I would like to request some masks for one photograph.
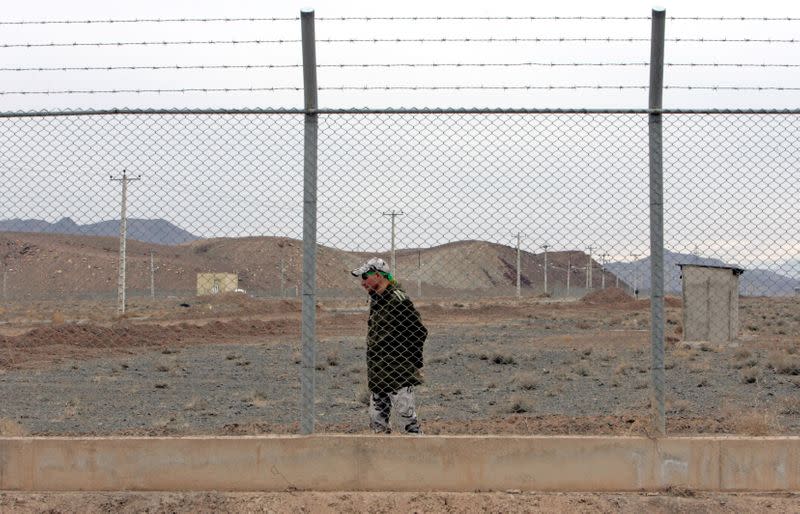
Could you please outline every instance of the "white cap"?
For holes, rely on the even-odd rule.
[[[372,271],[377,271],[386,273],[390,273],[389,267],[384,260],[380,258],[375,257],[370,259],[365,263],[351,271],[352,275],[357,277],[365,273]]]

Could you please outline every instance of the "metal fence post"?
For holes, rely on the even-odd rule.
[[[665,8],[654,8],[652,12],[650,73],[648,126],[649,134],[650,231],[651,289],[651,325],[652,377],[651,403],[653,411],[653,424],[654,434],[665,436],[665,406],[664,329],[664,293],[663,202],[662,113],[665,21]]]
[[[318,107],[315,45],[314,10],[301,10],[301,21],[305,112],[304,119],[304,181],[303,204],[303,251],[302,316],[302,344],[300,428],[302,434],[310,434],[314,432],[315,416],[315,372],[316,350],[316,293],[317,191],[318,115],[316,111]]]

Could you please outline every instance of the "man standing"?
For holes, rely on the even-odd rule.
[[[423,365],[423,345],[428,332],[408,295],[400,288],[385,262],[379,258],[373,258],[351,272],[352,276],[361,277],[361,284],[370,296],[370,305],[367,340],[367,372],[370,397],[369,415],[371,428],[377,433],[390,433],[389,417],[393,407],[405,433],[420,434],[421,430],[415,408],[414,387],[422,383],[421,369]]]

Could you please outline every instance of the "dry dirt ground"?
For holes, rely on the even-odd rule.
[[[119,434],[142,435],[291,433],[298,431],[300,306],[294,301],[256,299],[237,294],[214,297],[132,302],[126,319],[114,319],[111,307],[85,302],[9,304],[0,317],[0,434],[65,435]],[[575,301],[554,301],[546,298],[485,300],[468,303],[422,299],[417,302],[431,333],[425,349],[427,383],[419,388],[419,411],[427,434],[647,434],[649,427],[649,306],[646,300],[633,301],[620,290],[608,289]],[[797,434],[800,430],[800,299],[743,298],[741,304],[741,338],[738,346],[721,348],[714,345],[685,346],[681,341],[680,301],[667,298],[667,432],[674,434]],[[317,430],[360,434],[366,430],[364,346],[366,302],[326,301],[318,307]]]
[[[255,299],[240,295],[132,302],[125,320],[113,317],[113,305],[74,301],[3,305],[0,319],[0,435],[133,434],[244,434],[297,431],[299,392],[299,305],[292,301]],[[425,349],[427,382],[419,391],[420,414],[427,434],[644,434],[648,433],[649,311],[648,301],[634,301],[618,290],[607,290],[576,301],[495,299],[464,303],[423,299],[416,301],[431,332]],[[492,492],[460,493],[390,493],[289,491],[282,493],[0,493],[0,512],[540,512],[628,512],[635,513],[800,512],[797,494],[719,494],[675,489],[655,494]],[[687,346],[681,342],[680,301],[667,301],[667,429],[670,434],[736,433],[758,435],[800,433],[800,301],[796,299],[743,298],[741,304],[741,337],[738,346],[722,348],[713,345]],[[364,342],[366,302],[324,301],[318,308],[317,430],[365,433]]]
[[[757,512],[800,513],[800,497],[796,494],[715,494],[672,489],[662,493],[540,493],[512,491],[506,492],[464,493],[301,492],[273,493],[232,493],[210,492],[188,493],[46,493],[38,494],[0,493],[0,512],[29,513],[207,513],[230,512],[267,513],[291,512],[296,513],[483,513],[573,512],[578,513],[730,513]]]

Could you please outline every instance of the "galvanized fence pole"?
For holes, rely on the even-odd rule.
[[[302,324],[301,328],[302,342],[300,429],[302,434],[314,433],[315,415],[316,310],[317,181],[318,133],[318,115],[316,111],[318,107],[315,45],[314,10],[302,10],[301,21],[305,110],[304,121],[304,181],[303,204],[303,243]]]
[[[648,126],[649,130],[649,174],[650,196],[650,246],[651,280],[651,328],[652,374],[651,403],[653,411],[653,430],[656,435],[665,436],[665,414],[664,321],[664,261],[663,232],[664,228],[663,209],[662,103],[664,56],[665,8],[654,8],[652,12],[650,73]]]

